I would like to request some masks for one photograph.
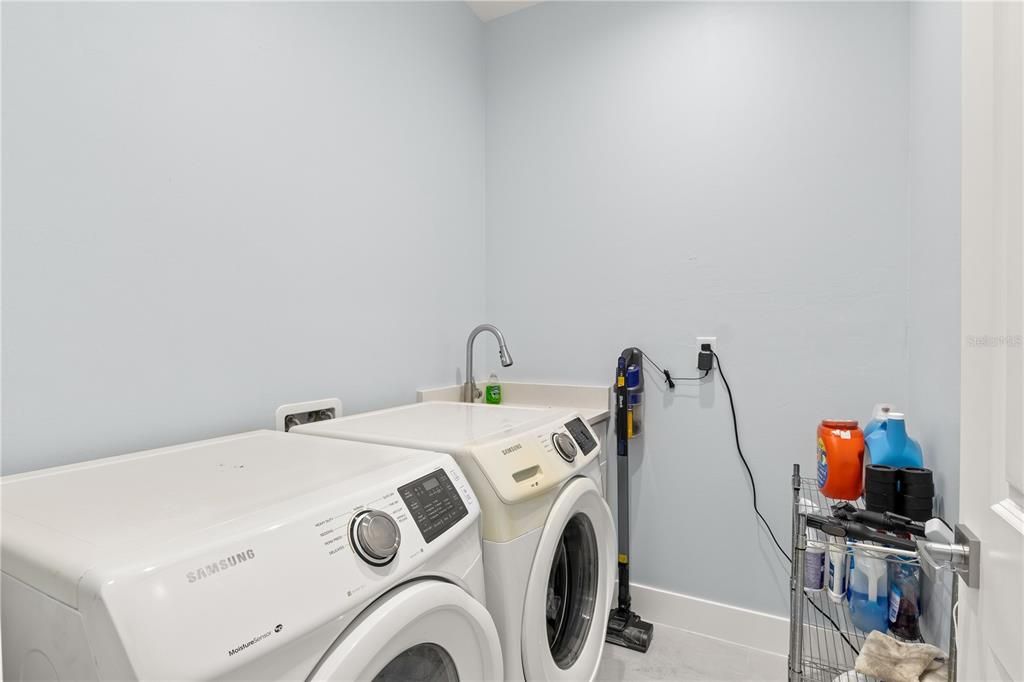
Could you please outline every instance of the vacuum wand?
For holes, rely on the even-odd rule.
[[[833,517],[858,522],[876,529],[899,533],[905,533],[923,538],[927,536],[924,524],[914,521],[908,517],[889,512],[877,512],[858,509],[848,502],[842,502],[832,506]]]
[[[625,491],[618,494],[618,509],[619,529],[625,528],[626,532],[619,531],[618,558],[618,610],[631,611],[631,598],[629,586],[629,565],[628,561],[629,549],[628,524],[629,520],[629,493],[627,484]],[[628,481],[628,424],[627,401],[628,397],[624,379],[624,359],[620,357],[617,374],[616,397],[617,469],[618,476],[626,475],[624,480]]]
[[[638,430],[639,418],[634,422],[635,415],[630,413],[631,404],[639,402],[639,396],[633,397],[627,384],[627,372],[642,377],[642,355],[638,348],[629,348],[622,353],[618,360],[616,371],[615,398],[616,451],[618,530],[618,606],[610,611],[606,635],[606,642],[644,653],[648,650],[653,636],[653,624],[642,620],[631,608],[629,572],[629,485],[628,440]],[[642,392],[642,380],[637,380],[632,388],[635,394]]]
[[[805,514],[807,527],[819,530],[830,536],[858,540],[874,542],[905,550],[916,551],[917,547],[916,542],[876,531],[865,525],[854,521],[812,514]]]

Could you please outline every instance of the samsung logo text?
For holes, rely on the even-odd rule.
[[[186,573],[186,578],[189,583],[194,583],[239,565],[249,560],[253,560],[255,555],[253,549],[248,549],[243,551],[198,568],[197,569]]]

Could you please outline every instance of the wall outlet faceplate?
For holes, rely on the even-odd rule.
[[[710,344],[711,349],[715,350],[717,346],[717,341],[716,337],[707,336],[703,337],[696,337],[696,350],[699,355],[703,344]]]
[[[282,405],[275,412],[275,429],[281,431],[289,431],[293,426],[340,417],[342,413],[342,404],[340,399],[334,398],[323,399]]]

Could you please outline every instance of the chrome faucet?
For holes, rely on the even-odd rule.
[[[480,324],[472,330],[467,341],[466,364],[466,381],[463,386],[462,402],[474,403],[482,394],[476,387],[473,372],[473,347],[476,337],[482,332],[486,331],[492,333],[498,341],[500,362],[504,368],[512,365],[513,361],[501,331],[492,324]]]

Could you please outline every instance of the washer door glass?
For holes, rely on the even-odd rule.
[[[373,678],[373,682],[458,682],[459,678],[455,664],[450,655],[445,649],[435,643],[422,643],[407,649],[389,663]]]
[[[548,643],[555,663],[563,670],[570,668],[577,660],[586,642],[594,617],[598,585],[599,559],[596,534],[589,518],[584,513],[576,513],[570,518],[563,531],[555,551],[548,581],[546,603],[546,622]]]
[[[566,482],[553,502],[534,552],[533,564],[527,581],[521,629],[521,660],[525,679],[551,682],[575,682],[594,679],[600,664],[614,583],[615,541],[611,513],[595,481],[584,475]]]

